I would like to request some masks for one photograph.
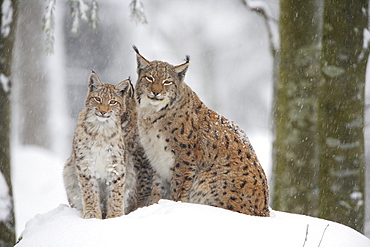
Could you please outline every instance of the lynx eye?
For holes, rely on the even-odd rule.
[[[118,102],[114,100],[110,100],[109,103],[111,105],[116,105]]]
[[[146,76],[145,79],[150,82],[154,82],[154,78],[152,77]]]
[[[93,98],[97,103],[101,103],[102,101],[103,100],[99,97],[95,97]]]
[[[165,80],[161,83],[164,85],[169,85],[173,84],[173,82],[168,80]]]

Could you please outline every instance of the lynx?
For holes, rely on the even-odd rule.
[[[176,66],[160,61],[149,61],[140,54],[138,50],[134,45],[137,59],[137,69],[138,77],[135,89],[137,103],[138,125],[140,140],[152,167],[157,173],[161,183],[166,189],[171,200],[215,206],[250,215],[261,216],[269,216],[268,199],[268,188],[265,174],[246,135],[236,124],[208,108],[184,81],[185,74],[189,65],[189,56],[186,57],[186,63]]]
[[[83,218],[111,218],[121,216],[127,211],[131,211],[137,207],[136,202],[135,175],[133,166],[127,163],[121,125],[121,118],[125,111],[125,99],[130,88],[130,81],[126,80],[120,83],[116,86],[109,84],[103,84],[94,72],[90,76],[88,82],[88,93],[85,102],[85,109],[79,114],[78,121],[73,140],[72,153],[64,167],[63,176],[69,204],[81,212]]]
[[[142,207],[150,205],[156,202],[161,198],[165,198],[167,197],[165,189],[158,180],[159,180],[157,174],[153,170],[147,158],[146,158],[144,149],[140,142],[137,121],[136,103],[134,95],[134,89],[131,83],[125,100],[126,110],[122,116],[122,128],[125,147],[128,159],[127,162],[133,165],[136,176],[136,183],[137,207]],[[137,208],[133,208],[129,211],[132,211]]]

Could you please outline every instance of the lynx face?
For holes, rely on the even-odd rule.
[[[90,122],[98,122],[103,123],[116,122],[121,116],[125,110],[125,106],[124,102],[125,92],[130,86],[129,80],[124,81],[115,86],[110,84],[106,84],[102,83],[97,75],[93,72],[89,79],[89,89],[87,97],[85,101],[85,105],[89,111],[88,118],[87,120]]]
[[[150,109],[155,112],[160,111],[164,109],[171,108],[178,97],[179,88],[183,82],[184,76],[188,67],[189,61],[189,57],[186,58],[186,62],[178,66],[174,66],[162,61],[148,61],[138,53],[137,59],[138,65],[138,79],[136,88],[137,90],[138,100],[140,107]]]

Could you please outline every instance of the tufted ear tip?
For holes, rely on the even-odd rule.
[[[187,54],[185,59],[186,63],[189,63],[190,61],[190,56],[188,55]]]
[[[139,52],[138,48],[134,45],[133,44],[133,48],[136,53],[137,59],[137,72],[140,73],[140,71],[148,66],[150,62],[142,56]]]
[[[186,62],[182,64],[175,67],[175,71],[177,74],[180,81],[183,81],[186,73],[189,66],[189,61],[190,57],[187,56],[187,58]]]
[[[100,86],[103,84],[97,74],[93,71],[92,71],[89,77],[88,82],[89,90],[92,91],[96,90]]]
[[[132,47],[137,54],[141,54],[140,53],[138,49],[134,44]]]

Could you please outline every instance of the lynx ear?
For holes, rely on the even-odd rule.
[[[126,94],[130,97],[133,97],[134,93],[134,91],[133,86],[129,77],[128,79],[121,82],[117,85],[116,84],[115,88],[121,95],[122,97],[125,93]]]
[[[97,75],[93,70],[88,80],[88,85],[89,89],[91,92],[97,90],[102,84],[103,86],[103,84]]]
[[[144,69],[148,66],[149,66],[149,61],[145,59],[142,55],[141,56],[138,49],[134,44],[133,48],[136,53],[137,57],[137,71],[139,75],[140,71]]]
[[[181,82],[183,81],[189,65],[190,58],[191,57],[187,55],[186,58],[186,62],[182,64],[177,66],[174,68],[176,73],[177,73],[178,77]]]

